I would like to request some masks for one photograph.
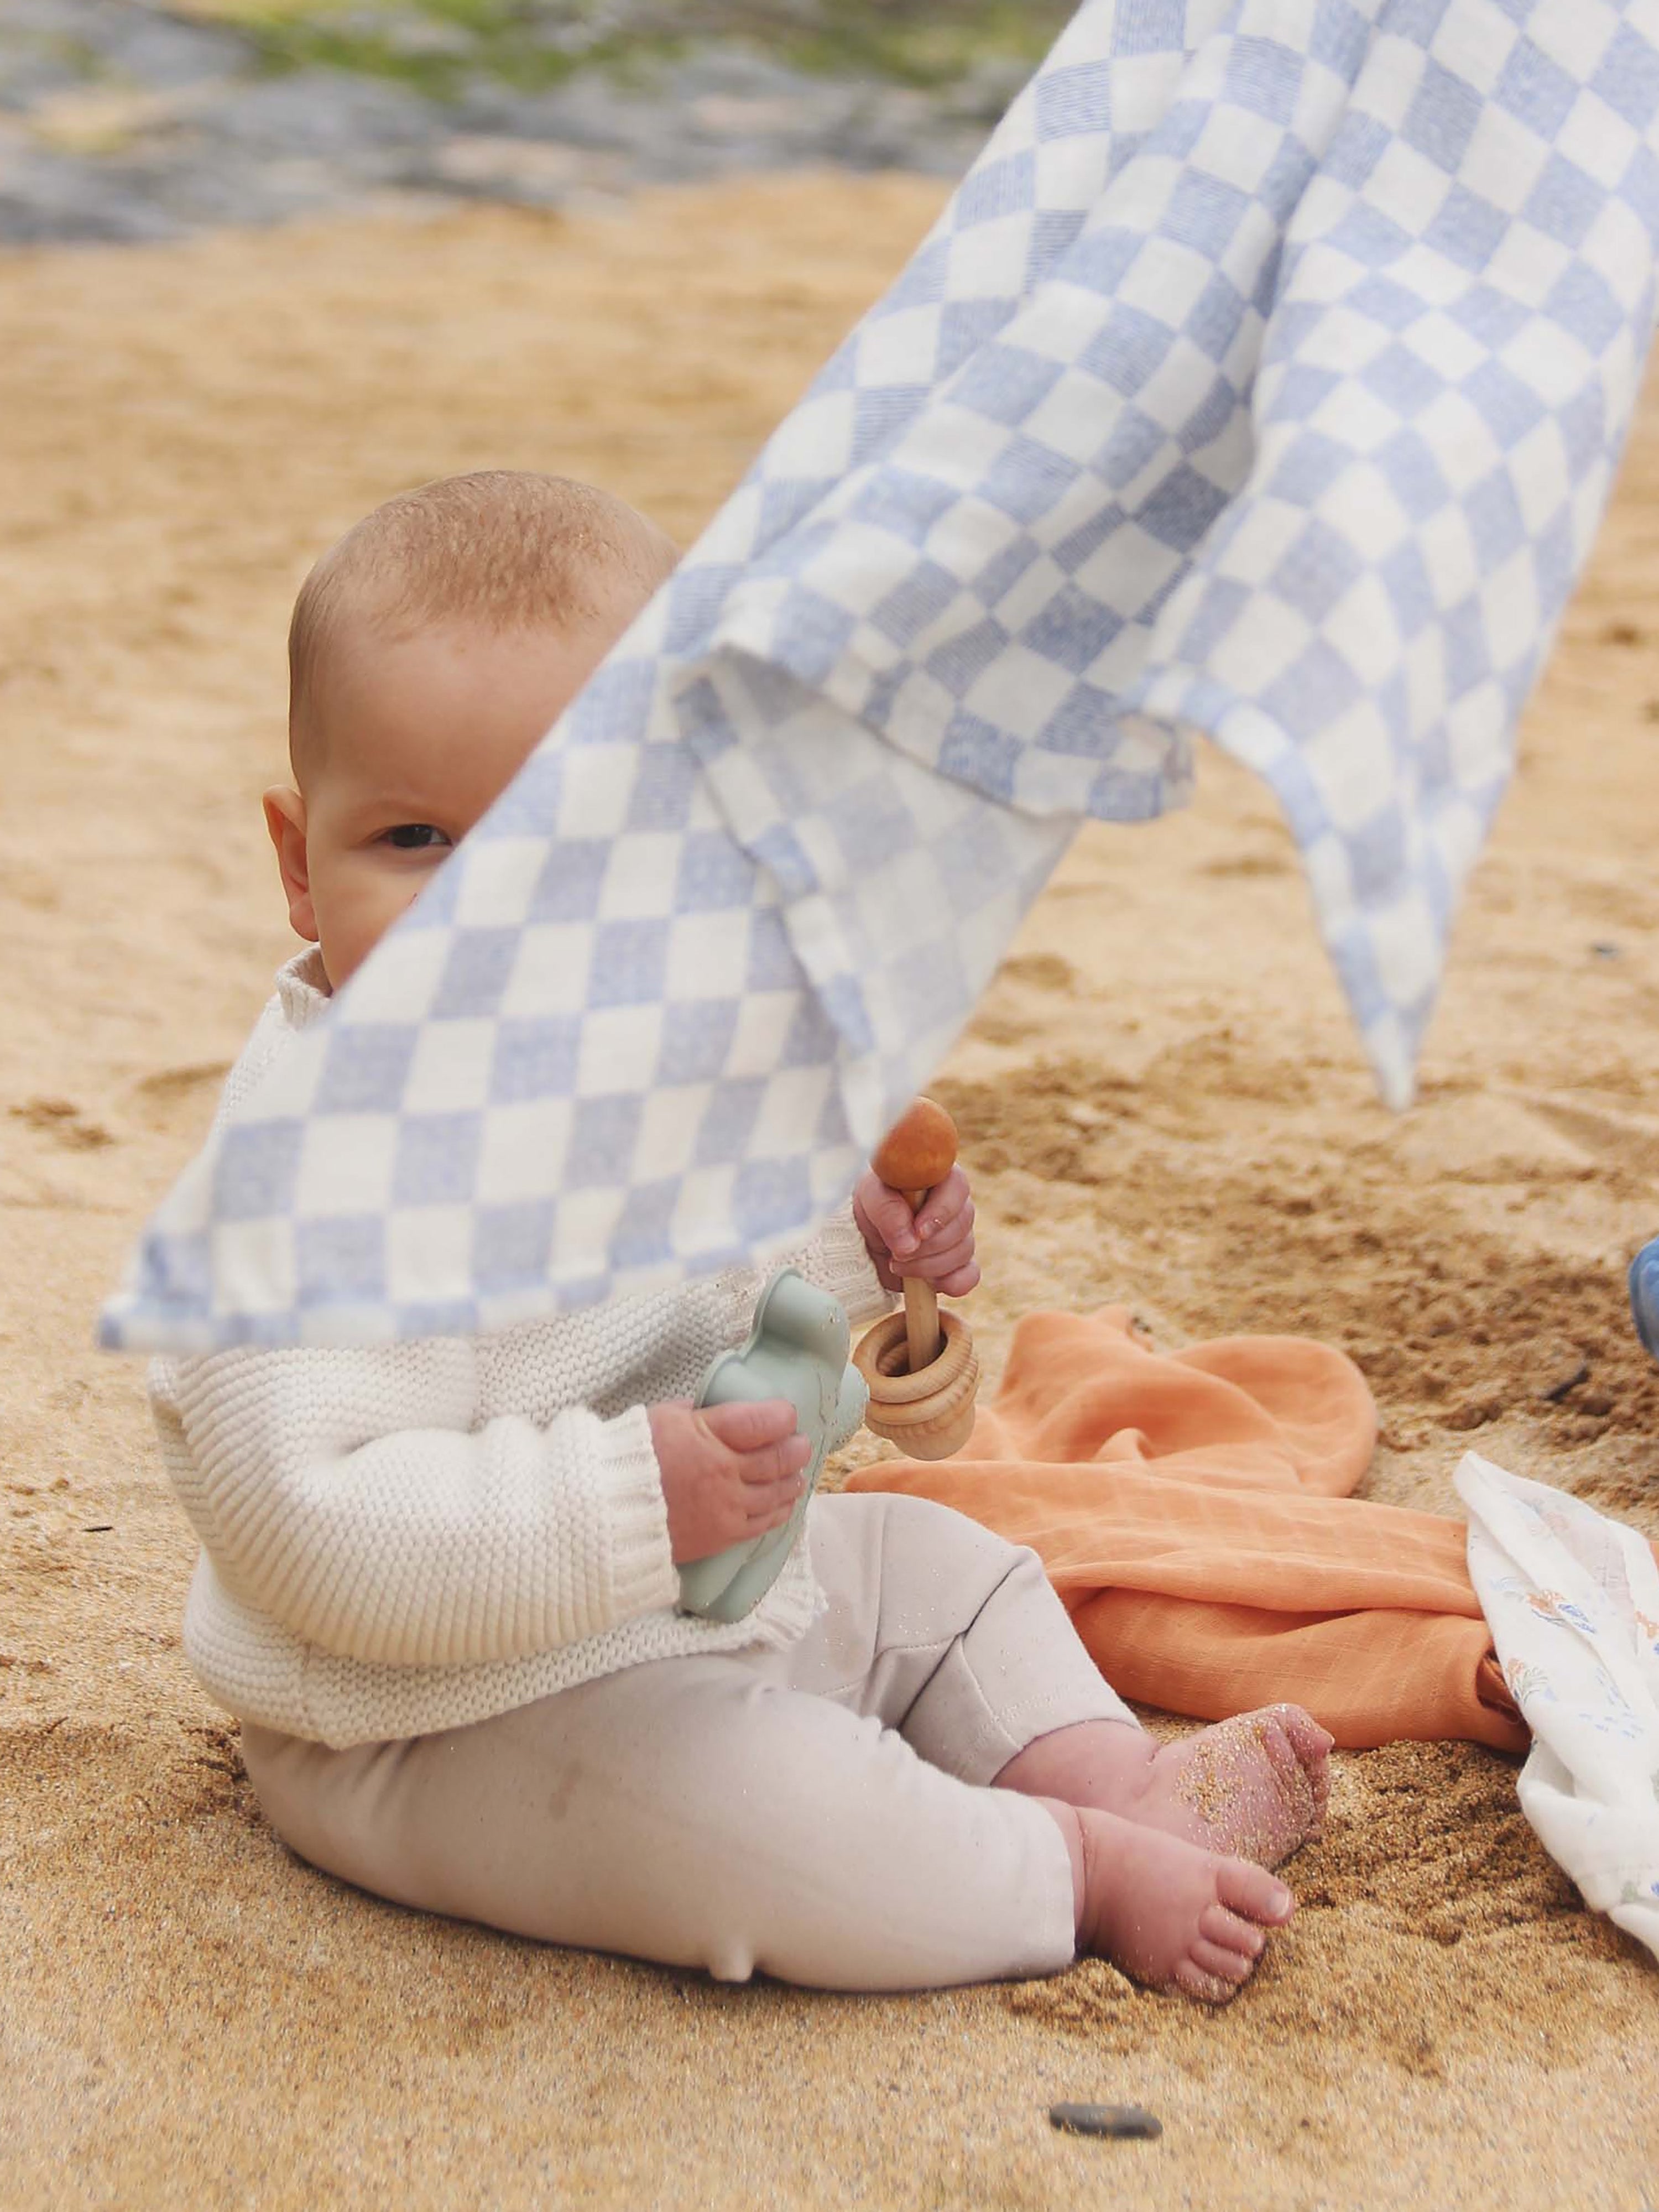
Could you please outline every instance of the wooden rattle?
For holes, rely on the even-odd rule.
[[[866,1424],[873,1433],[894,1442],[909,1455],[924,1460],[942,1459],[962,1449],[972,1431],[979,1367],[969,1330],[954,1313],[941,1313],[933,1285],[919,1279],[904,1277],[902,1310],[881,1321],[865,1335],[854,1353],[854,1362],[870,1389]],[[957,1130],[948,1113],[934,1101],[919,1097],[878,1147],[871,1164],[882,1182],[903,1192],[914,1212],[949,1174],[957,1158]]]

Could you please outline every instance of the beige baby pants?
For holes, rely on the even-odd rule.
[[[984,1786],[1029,1742],[1069,1723],[1133,1717],[1100,1678],[1034,1556],[948,1509],[904,1496],[828,1495],[811,1509],[811,1558],[830,1604],[804,1638],[786,1650],[683,1657],[636,1665],[464,1729],[341,1751],[246,1725],[245,1762],[268,1819],[293,1850],[319,1867],[392,1900],[557,1943],[620,1952],[740,1981],[757,1970],[802,1984],[870,1991],[1056,1972],[1073,1958],[1073,1875],[1064,1838],[1048,1812],[1025,1796]]]

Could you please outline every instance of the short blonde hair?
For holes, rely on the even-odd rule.
[[[349,621],[366,621],[383,635],[400,635],[425,624],[459,619],[481,623],[497,631],[577,627],[613,606],[618,587],[634,588],[642,604],[672,570],[678,555],[667,536],[618,497],[578,481],[528,471],[492,470],[436,480],[392,497],[355,526],[312,568],[295,602],[289,636],[291,734],[328,652]]]

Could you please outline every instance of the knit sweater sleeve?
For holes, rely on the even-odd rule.
[[[854,1327],[872,1321],[890,1310],[894,1301],[879,1279],[848,1203],[832,1214],[810,1243],[787,1256],[790,1264],[806,1279],[838,1298]]]
[[[580,1407],[562,1411],[544,1425],[511,1415],[478,1424],[475,1345],[445,1337],[374,1349],[237,1350],[178,1363],[157,1414],[180,1425],[194,1493],[184,1500],[227,1587],[311,1643],[343,1657],[418,1666],[508,1661],[579,1641],[673,1603],[677,1589],[658,1468],[642,1407],[607,1420]]]

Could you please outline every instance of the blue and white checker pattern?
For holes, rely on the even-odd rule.
[[[1089,0],[896,284],[840,349],[670,584],[489,816],[316,1027],[230,1116],[156,1217],[105,1328],[111,1342],[160,1348],[483,1329],[776,1250],[837,1201],[868,1145],[937,1065],[1080,817],[1145,820],[1185,795],[1195,731],[1252,763],[1277,793],[1306,857],[1316,910],[1386,1095],[1404,1103],[1455,901],[1510,770],[1516,721],[1602,507],[1650,336],[1659,229],[1659,11],[1580,0]]]

